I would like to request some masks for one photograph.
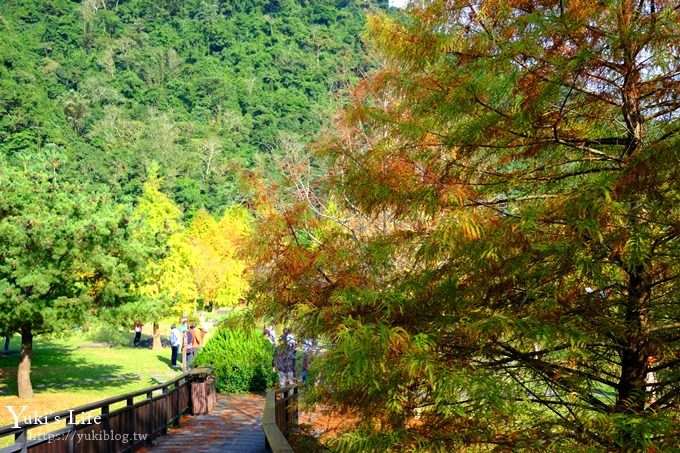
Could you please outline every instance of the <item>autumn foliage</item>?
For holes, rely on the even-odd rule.
[[[318,146],[322,159],[288,165],[289,185],[281,188],[279,197],[264,197],[259,234],[269,246],[258,248],[260,313],[295,322],[303,335],[323,337],[332,346],[316,366],[321,384],[309,390],[309,397],[361,417],[355,427],[337,440],[335,447],[345,451],[379,451],[540,448],[563,451],[668,449],[678,447],[677,425],[680,390],[680,363],[678,291],[679,177],[680,14],[674,1],[460,1],[413,2],[405,19],[373,17],[368,35],[384,61],[383,68],[360,83],[332,133]]]

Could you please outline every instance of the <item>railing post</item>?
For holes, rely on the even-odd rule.
[[[178,380],[175,384],[175,405],[174,403],[175,409],[173,415],[175,417],[174,426],[179,428],[180,424],[180,408],[181,390],[180,392],[181,387],[179,382]]]
[[[127,414],[126,419],[127,428],[125,432],[128,434],[128,438],[133,440],[134,443],[135,423],[135,417],[134,398],[127,398],[126,401]]]
[[[27,453],[28,441],[28,433],[27,435],[28,430],[25,428],[20,431],[20,432],[15,434],[15,443],[20,443],[24,444],[22,446],[21,453]]]
[[[68,436],[68,453],[75,453],[75,431],[76,433],[75,426],[72,430],[73,434]]]
[[[193,400],[193,394],[191,386],[192,380],[192,375],[190,374],[186,376],[186,380],[188,391],[188,411],[191,415],[192,414],[194,413]]]
[[[290,421],[291,417],[290,410],[290,398],[289,393],[291,392],[287,392],[283,394],[283,405],[285,417],[285,424],[284,433],[287,438],[290,434]]]
[[[293,412],[294,410],[293,417],[294,423],[297,424],[298,422],[298,409],[299,391],[299,387],[296,385],[294,389],[294,397],[293,401],[294,407]]]
[[[167,386],[162,387],[163,400],[162,407],[164,416],[163,419],[162,435],[167,435],[167,426],[169,421],[167,417],[168,417],[168,401],[169,395]]]
[[[155,431],[153,400],[153,391],[149,391],[146,395],[148,401],[149,411],[150,412],[149,419],[149,434],[146,441],[147,445],[152,445],[152,438]]]
[[[103,439],[107,439],[106,434],[111,431],[110,420],[109,413],[110,415],[110,407],[108,404],[101,407],[101,413],[103,424],[104,434],[102,437]],[[113,434],[112,431],[109,440],[104,440],[105,444],[105,449],[106,453],[111,453],[113,450],[112,446],[113,438]]]

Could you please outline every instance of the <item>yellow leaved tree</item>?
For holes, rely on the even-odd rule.
[[[251,234],[250,217],[246,209],[236,206],[227,209],[221,219],[217,221],[211,214],[204,210],[199,210],[194,217],[187,233],[188,243],[192,250],[192,268],[195,282],[199,297],[205,306],[210,306],[213,311],[218,307],[230,306],[238,303],[249,288],[248,277],[246,271],[247,263],[240,253],[244,243]]]
[[[148,263],[146,276],[139,286],[139,293],[146,297],[137,306],[134,315],[140,321],[147,319],[153,321],[153,350],[161,347],[158,321],[169,312],[175,314],[191,313],[195,310],[198,292],[193,273],[193,251],[188,242],[185,229],[182,223],[182,212],[172,200],[160,191],[160,179],[157,173],[157,166],[152,164],[149,170],[149,176],[135,210],[135,215],[143,225],[139,234],[154,237],[166,245],[166,252],[163,257]]]

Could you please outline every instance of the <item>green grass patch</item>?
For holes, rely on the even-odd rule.
[[[35,394],[32,400],[21,400],[16,397],[17,387],[16,372],[19,360],[18,353],[0,358],[0,425],[12,424],[12,419],[6,405],[29,406],[31,413],[43,414],[62,410],[130,392],[168,381],[179,373],[170,367],[170,348],[166,347],[156,351],[146,348],[134,348],[130,346],[108,346],[104,343],[93,342],[84,334],[75,334],[68,338],[37,337],[34,341],[34,354],[31,378]],[[11,349],[18,350],[20,345],[19,336],[12,338]],[[129,337],[129,344],[132,344],[133,334],[122,332],[123,338]]]

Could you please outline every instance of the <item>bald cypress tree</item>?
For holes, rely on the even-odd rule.
[[[260,261],[271,266],[258,285],[269,293],[260,303],[263,312],[281,318],[296,313],[300,328],[311,335],[326,333],[335,346],[318,364],[324,379],[311,395],[361,416],[357,426],[337,443],[345,450],[432,450],[471,447],[625,450],[676,448],[680,375],[678,280],[679,169],[680,15],[674,2],[617,0],[600,2],[435,0],[415,3],[403,21],[381,17],[372,19],[369,35],[386,62],[382,70],[360,83],[333,136],[320,146],[332,159],[326,186],[318,185],[314,197],[300,197],[281,215],[268,210],[261,231],[271,237],[272,250],[261,252]],[[340,205],[333,217],[318,209],[319,192]],[[332,222],[336,224],[333,235],[319,234]]]

